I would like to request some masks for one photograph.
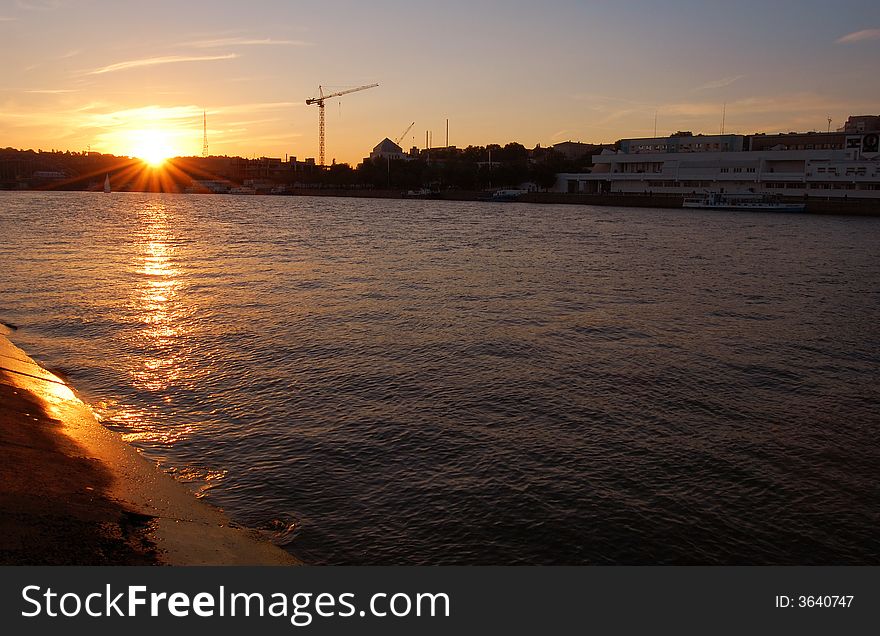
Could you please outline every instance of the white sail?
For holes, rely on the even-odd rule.
[[[103,189],[104,193],[110,193],[111,191],[111,187],[110,183],[109,174],[106,174]]]

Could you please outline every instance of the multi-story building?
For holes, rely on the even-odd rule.
[[[867,130],[861,132],[795,133],[776,135],[698,135],[679,133],[671,137],[621,140],[619,152],[607,150],[593,157],[594,167],[590,173],[558,175],[554,190],[561,192],[604,193],[656,193],[685,194],[712,192],[741,193],[750,192],[775,195],[867,198],[880,198],[880,149],[878,145],[878,132]],[[861,120],[870,120],[870,116],[861,116]]]
[[[860,115],[858,116],[850,116],[844,126],[837,132],[853,133],[872,132],[876,132],[880,131],[880,115]]]

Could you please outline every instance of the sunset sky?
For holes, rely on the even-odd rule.
[[[880,55],[880,3],[875,0],[679,1],[417,2],[238,2],[108,2],[101,0],[5,0],[0,3],[0,51],[4,63],[0,93],[0,146],[137,154],[147,147],[170,154],[201,154],[203,111],[207,110],[210,154],[317,157],[317,108],[304,103],[322,84],[330,90],[376,82],[381,85],[327,105],[327,159],[357,163],[384,137],[397,138],[414,119],[416,124],[402,145],[424,145],[425,130],[432,130],[434,146],[445,144],[445,118],[450,119],[450,143],[459,146],[517,141],[529,147],[567,140],[602,142],[653,133],[655,111],[660,135],[681,129],[717,133],[726,102],[726,131],[741,133],[826,129],[828,116],[838,128],[849,114],[880,113],[880,83],[875,72]]]

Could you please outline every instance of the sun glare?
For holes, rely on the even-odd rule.
[[[155,129],[147,130],[137,131],[132,134],[132,150],[131,154],[139,158],[151,166],[155,167],[159,167],[169,158],[175,156],[176,152],[171,143],[171,135],[166,131]]]

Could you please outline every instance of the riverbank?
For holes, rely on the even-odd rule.
[[[671,209],[681,209],[684,197],[676,194],[589,194],[546,192],[529,192],[519,196],[516,201],[525,203],[631,207]],[[291,196],[355,197],[362,198],[388,198],[392,199],[411,198],[450,201],[491,201],[491,192],[463,190],[444,190],[424,196],[408,197],[398,190],[335,189],[327,188],[295,190],[284,194]],[[806,203],[806,214],[880,216],[880,199],[863,199],[853,198],[845,199],[788,197],[786,201]]]
[[[684,196],[672,194],[588,194],[537,192],[522,194],[518,200],[522,202],[546,204],[565,204],[626,207],[682,208]],[[880,199],[860,199],[856,198],[838,199],[813,197],[805,199],[801,197],[785,197],[783,202],[806,203],[806,213],[810,214],[880,216]]]
[[[577,205],[674,209],[681,209],[684,196],[679,194],[644,193],[596,194],[549,192],[528,192],[519,196],[516,201],[523,203]],[[324,197],[347,198],[493,202],[491,191],[479,190],[442,190],[428,194],[410,195],[400,190],[389,189],[339,188],[297,188],[281,193],[272,193],[277,196],[306,197]],[[782,201],[807,204],[805,213],[826,215],[880,216],[880,198],[829,198],[817,197],[806,198],[794,196],[783,197]],[[268,192],[256,194],[239,194],[235,196],[266,196]],[[193,196],[212,196],[212,193],[193,193]],[[25,192],[38,190],[6,190],[10,192]]]
[[[201,501],[180,484],[146,460],[116,434],[104,428],[63,379],[40,366],[0,331],[0,453],[0,565],[295,565],[297,560],[252,530],[233,526],[223,512]]]

